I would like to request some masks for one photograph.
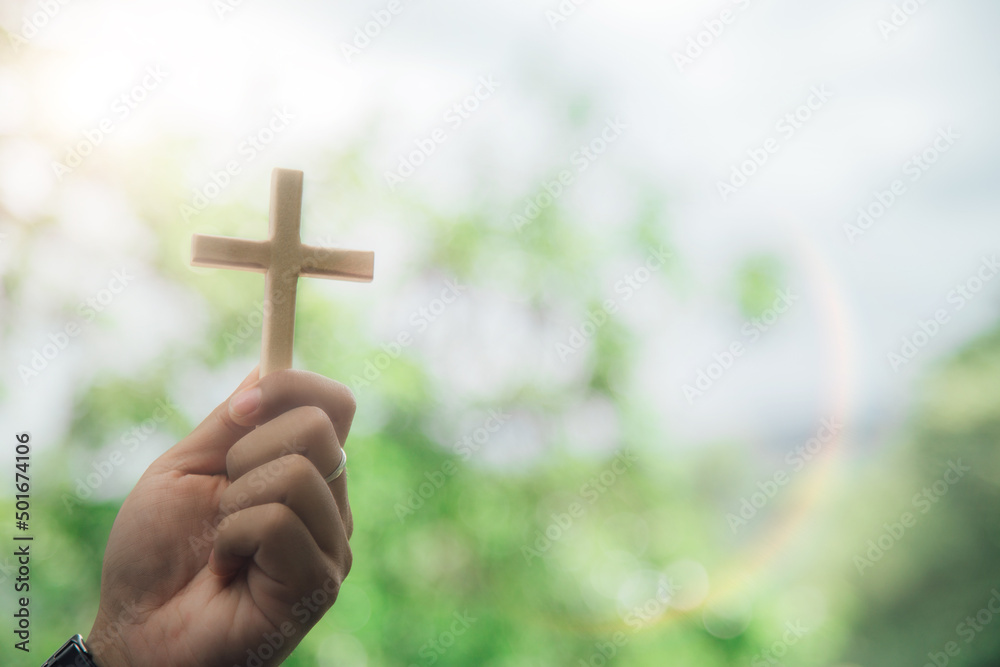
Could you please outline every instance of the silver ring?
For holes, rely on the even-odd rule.
[[[340,463],[336,469],[329,475],[325,478],[325,482],[328,484],[332,482],[336,479],[342,474],[345,469],[347,461],[347,455],[346,450],[342,450],[342,459]]]

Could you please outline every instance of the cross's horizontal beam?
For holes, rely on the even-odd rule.
[[[374,252],[302,246],[301,275],[310,277],[327,278],[358,282],[372,282],[374,272]]]
[[[197,234],[192,237],[192,265],[207,268],[227,268],[262,273],[266,273],[272,262],[270,241],[259,241]],[[302,245],[298,270],[302,276],[361,282],[372,282],[374,270],[374,252],[315,247]]]
[[[192,265],[197,267],[234,269],[262,273],[266,273],[271,263],[271,241],[261,241],[195,234],[192,238]]]

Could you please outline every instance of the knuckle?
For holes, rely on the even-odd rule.
[[[315,439],[320,439],[327,438],[334,434],[334,428],[329,416],[323,409],[313,406],[306,406],[302,411],[303,427],[308,437]]]
[[[284,504],[276,503],[270,503],[264,506],[262,513],[261,522],[266,533],[272,535],[278,534],[287,530],[294,515],[293,511]]]
[[[341,581],[348,576],[353,566],[353,551],[348,547],[345,552],[342,561],[342,572]]]
[[[354,393],[348,386],[341,384],[342,399],[341,400],[346,415],[351,419],[355,416],[357,409],[357,401]]]
[[[298,488],[312,480],[315,476],[317,471],[311,461],[301,454],[295,453],[282,458],[285,473],[292,484],[293,488]]]
[[[353,514],[349,506],[344,512],[344,525],[347,536],[349,541],[353,537],[354,527]]]
[[[327,566],[320,577],[323,582],[322,587],[330,596],[329,603],[331,607],[335,603],[344,582],[346,575],[340,563],[334,561]]]

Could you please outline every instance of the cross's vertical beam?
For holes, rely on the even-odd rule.
[[[270,316],[263,318],[260,376],[292,367],[292,358],[297,282],[301,268],[300,226],[303,184],[303,172],[276,168],[272,175],[269,223],[269,235],[271,258],[265,281],[265,309],[270,308]]]

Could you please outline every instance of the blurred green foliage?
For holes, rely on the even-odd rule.
[[[697,451],[674,448],[659,435],[655,410],[617,389],[639,364],[628,324],[617,318],[602,328],[584,352],[583,376],[568,387],[540,380],[507,391],[488,407],[448,391],[417,347],[408,350],[358,393],[359,412],[352,437],[349,485],[355,516],[355,565],[338,603],[286,662],[291,667],[342,667],[602,665],[614,646],[611,663],[639,667],[777,664],[816,665],[917,665],[954,640],[958,624],[984,607],[1000,580],[1000,454],[1000,333],[974,343],[924,382],[920,404],[903,435],[891,438],[877,454],[856,451],[859,443],[848,437],[822,466],[806,473],[746,531],[734,536],[724,520],[741,491],[771,474],[766,462],[752,460],[741,443],[716,443]],[[144,194],[135,206],[159,241],[149,263],[164,279],[206,300],[210,336],[165,350],[157,360],[124,376],[104,375],[76,391],[71,429],[57,450],[38,463],[56,483],[40,488],[36,497],[38,559],[34,571],[33,614],[46,622],[35,626],[34,646],[56,648],[71,634],[89,629],[98,599],[101,553],[120,500],[65,502],[74,492],[82,452],[97,451],[152,414],[156,401],[176,391],[178,373],[192,362],[216,370],[256,356],[259,334],[233,338],[260,300],[246,275],[218,271],[208,279],[191,273],[176,254],[194,229],[176,223],[178,193],[149,191],[152,175],[137,169],[121,187]],[[618,228],[619,248],[573,224],[571,213],[557,203],[519,235],[502,219],[518,202],[481,201],[469,211],[442,213],[403,196],[391,203],[425,238],[423,254],[407,269],[407,280],[449,275],[475,287],[503,282],[542,318],[558,306],[583,317],[607,297],[596,257],[611,252],[637,257],[669,238],[663,201],[645,192],[633,218]],[[582,457],[559,428],[544,429],[546,449],[533,464],[514,470],[463,460],[439,437],[441,420],[473,416],[487,408],[501,408],[543,425],[588,399],[610,403],[621,424],[617,451]],[[361,306],[333,301],[308,284],[300,288],[297,353],[300,366],[344,381],[360,375],[385,341],[369,331]],[[913,503],[911,498],[959,458],[973,470],[869,569],[860,574],[854,559]],[[785,281],[778,259],[752,255],[733,273],[737,307],[750,317],[767,307]],[[335,207],[356,212],[384,191],[353,158],[330,164],[330,171],[353,185],[332,195]],[[196,221],[199,231],[259,237],[259,214],[236,204],[213,206]],[[992,625],[976,635],[949,664],[969,667],[998,664],[1000,636]],[[457,613],[476,620],[444,650],[436,650]],[[698,598],[690,605],[666,605],[659,586],[673,575],[680,595]],[[602,484],[617,455],[632,451],[640,462]],[[179,439],[195,425],[175,415],[161,429]],[[793,644],[784,644],[788,623],[801,623],[807,632]],[[575,502],[585,509],[569,526],[558,525]],[[653,280],[676,280],[682,258]],[[16,270],[5,278],[5,290],[17,301]],[[699,593],[698,570],[706,572],[708,589]],[[637,622],[636,608],[655,609]]]

